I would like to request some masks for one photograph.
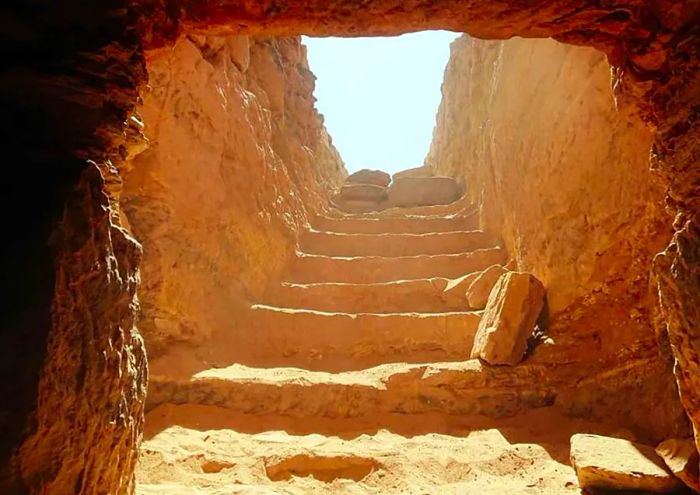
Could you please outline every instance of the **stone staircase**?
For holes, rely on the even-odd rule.
[[[229,367],[204,370],[185,380],[155,375],[150,381],[146,439],[141,460],[138,493],[247,493],[254,494],[293,493],[422,493],[576,493],[575,475],[566,462],[569,436],[579,425],[541,412],[553,403],[555,391],[546,379],[547,366],[521,366],[505,370],[468,359],[481,314],[465,308],[464,276],[508,260],[498,241],[479,229],[477,213],[457,203],[446,206],[389,209],[379,213],[346,214],[334,209],[316,218],[300,238],[299,250],[286,279],[251,308],[249,330],[240,345],[249,351]]]

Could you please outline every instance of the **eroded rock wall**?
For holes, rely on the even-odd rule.
[[[604,55],[593,49],[566,45],[550,40],[483,41],[464,36],[454,42],[446,74],[434,138],[426,163],[436,172],[463,180],[468,195],[481,207],[482,225],[501,237],[519,269],[534,273],[547,288],[550,343],[537,349],[531,359],[551,363],[553,372],[571,357],[587,356],[590,370],[581,369],[582,377],[601,368],[615,369],[645,362],[637,369],[630,367],[618,378],[597,386],[599,392],[587,393],[582,383],[572,392],[578,405],[559,402],[573,414],[610,419],[639,433],[660,437],[681,427],[684,420],[673,379],[670,354],[659,312],[656,284],[652,274],[652,259],[669,241],[673,232],[664,205],[665,188],[649,169],[650,130],[625,105],[616,105],[610,85],[610,70]],[[630,382],[640,389],[630,395]]]
[[[305,49],[298,38],[200,37],[183,37],[172,47],[151,53],[148,60],[149,84],[141,111],[150,145],[126,169],[121,203],[130,227],[144,246],[143,281],[139,294],[143,310],[139,326],[146,340],[152,363],[158,368],[158,357],[177,348],[204,347],[215,344],[217,337],[235,332],[249,304],[257,299],[271,278],[280,275],[294,251],[297,231],[306,225],[308,215],[325,202],[326,194],[344,178],[346,172],[313,105],[314,77],[307,67]]]
[[[48,339],[48,358],[41,376],[34,432],[20,450],[17,463],[24,483],[33,488],[32,493],[131,493],[134,488],[133,477],[123,475],[133,471],[137,457],[136,447],[140,444],[146,391],[147,369],[144,343],[136,327],[139,308],[137,294],[141,245],[112,220],[108,196],[104,193],[105,173],[92,164],[83,175],[80,185],[69,199],[56,240],[67,248],[57,260],[56,294],[52,309],[53,326],[57,329]],[[83,230],[86,225],[92,226],[88,236]]]
[[[610,72],[605,56],[593,49],[570,46],[548,40],[483,41],[464,36],[454,42],[443,88],[443,98],[427,163],[437,172],[459,178],[474,201],[482,205],[482,224],[500,234],[519,268],[534,272],[548,287],[550,313],[560,312],[582,297],[603,290],[620,279],[646,287],[652,258],[669,241],[672,231],[663,207],[664,188],[649,170],[648,162],[652,133],[625,108],[616,108],[610,85]]]
[[[89,6],[79,1],[42,2],[29,9],[26,3],[14,2],[1,6],[8,30],[1,35],[6,55],[0,81],[3,112],[8,124],[3,133],[3,144],[14,169],[4,177],[1,204],[6,214],[6,234],[1,247],[2,301],[0,407],[0,494],[129,493],[133,485],[133,470],[143,422],[142,405],[146,379],[144,350],[132,322],[138,308],[133,304],[138,274],[138,248],[110,222],[104,181],[94,169],[116,161],[133,136],[127,124],[145,76],[143,57],[124,3],[110,0]]]

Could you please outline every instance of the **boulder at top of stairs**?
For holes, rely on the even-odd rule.
[[[462,193],[459,185],[454,179],[447,177],[403,177],[399,178],[395,178],[388,190],[388,207],[402,207],[425,206],[446,205],[455,201],[460,198]]]
[[[433,173],[431,168],[426,166],[417,167],[405,170],[393,174],[392,179],[395,180],[401,178],[414,177],[432,177]]]
[[[545,289],[541,282],[530,274],[519,272],[507,272],[499,278],[491,292],[482,317],[471,354],[472,358],[480,358],[492,365],[516,365],[522,360],[527,348],[527,340],[533,333],[536,322],[544,305]]]
[[[621,439],[588,434],[574,434],[571,439],[570,461],[575,470],[582,489],[635,490],[658,493],[669,493],[682,487],[682,483],[666,467],[663,460],[658,456],[653,447]]]
[[[374,185],[382,187],[387,187],[391,181],[391,177],[388,173],[378,170],[363,169],[348,176],[345,183],[354,184],[365,184]]]

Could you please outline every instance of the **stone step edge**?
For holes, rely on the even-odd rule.
[[[343,260],[364,260],[362,259],[373,260],[377,259],[386,260],[407,260],[445,258],[457,258],[474,255],[483,252],[504,249],[500,246],[492,246],[494,247],[475,249],[475,250],[458,253],[442,254],[424,254],[404,256],[379,256],[375,255],[367,256],[332,256],[308,253],[302,251],[296,250],[295,253],[297,257],[304,258]]]
[[[359,218],[368,217],[391,218],[402,218],[408,216],[439,216],[443,217],[452,216],[461,216],[465,217],[478,215],[480,210],[477,204],[466,204],[465,195],[448,204],[414,206],[404,207],[396,206],[380,210],[353,213],[344,211],[332,205],[331,205],[324,211],[318,214],[333,217],[352,217]]]
[[[411,233],[407,232],[395,233],[390,232],[382,233],[357,233],[339,232],[324,230],[319,230],[312,227],[307,230],[302,231],[302,235],[309,233],[314,234],[320,234],[329,236],[344,237],[381,238],[397,238],[420,239],[436,237],[444,237],[462,235],[488,235],[488,233],[480,229],[465,230],[442,231],[419,233]]]
[[[581,376],[580,363],[570,363],[564,366],[565,375],[553,381],[550,376],[551,367],[547,362],[510,368],[491,367],[476,360],[412,364],[402,363],[383,364],[358,371],[338,373],[312,372],[298,368],[257,368],[234,365],[227,368],[205,370],[185,379],[156,375],[151,378],[150,411],[162,404],[193,404],[217,406],[249,415],[274,414],[302,418],[323,417],[348,418],[365,416],[367,404],[375,404],[377,411],[404,414],[440,413],[466,415],[483,415],[493,418],[510,417],[523,411],[559,405],[567,411],[576,411],[581,405],[576,402],[577,393],[582,387],[595,392],[606,383],[619,387],[621,381],[632,387],[649,369],[650,358],[646,357],[585,377]],[[263,397],[275,397],[273,403],[262,404]],[[319,387],[327,389],[327,396],[317,396]],[[310,402],[304,402],[310,397],[317,397]]]
[[[155,375],[148,378],[155,383],[172,382],[186,384],[213,382],[226,382],[238,384],[255,384],[281,387],[288,385],[316,386],[320,385],[362,387],[378,390],[388,390],[392,383],[399,383],[402,377],[414,379],[418,377],[426,379],[437,376],[441,373],[459,373],[468,376],[481,376],[487,366],[477,359],[470,359],[465,361],[453,362],[415,363],[387,363],[356,371],[330,372],[316,371],[293,367],[282,367],[264,368],[235,364],[221,368],[211,368],[197,373],[188,379],[176,379]]]
[[[433,282],[444,282],[445,286],[455,279],[443,277],[432,277],[430,278],[420,278],[382,282],[355,283],[349,282],[313,282],[307,283],[283,281],[279,285],[283,287],[291,288],[324,287],[372,287],[387,286],[387,288],[398,285],[419,282],[424,282],[428,283]]]
[[[388,222],[396,220],[425,221],[438,220],[453,220],[458,221],[471,220],[474,216],[478,215],[478,211],[474,211],[468,212],[460,211],[449,214],[418,214],[414,213],[396,214],[379,214],[375,212],[352,214],[339,212],[338,214],[326,213],[317,215],[311,219],[311,224],[316,219],[320,218],[326,220],[339,221],[348,220],[375,221]]]
[[[482,316],[483,310],[473,311],[447,311],[438,313],[434,312],[399,312],[387,313],[365,312],[354,312],[356,313],[342,312],[324,311],[307,308],[291,308],[268,305],[266,304],[256,303],[249,306],[252,311],[262,310],[288,314],[292,315],[297,314],[311,314],[319,316],[345,316],[353,318],[358,317],[375,317],[384,318],[389,317],[434,318],[448,316]]]
[[[532,390],[567,387],[574,389],[586,386],[593,386],[601,382],[618,380],[634,372],[648,370],[651,357],[634,359],[622,365],[604,370],[591,376],[580,376],[578,369],[581,364],[572,362],[564,365],[566,375],[555,380],[548,380],[551,367],[549,363],[534,363],[511,367],[490,366],[478,359],[469,359],[458,361],[415,363],[398,362],[381,364],[360,370],[336,372],[315,371],[297,367],[260,367],[235,364],[219,368],[208,368],[189,377],[180,378],[153,374],[148,379],[153,384],[170,384],[193,385],[210,382],[272,386],[316,386],[320,385],[364,387],[379,391],[388,391],[393,387],[402,387],[406,383],[425,382],[429,386],[440,388],[449,383],[459,383],[461,390],[473,390],[465,387],[467,377],[472,380],[471,386],[497,391],[513,391],[514,380],[532,383]]]

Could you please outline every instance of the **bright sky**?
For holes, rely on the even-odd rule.
[[[422,165],[429,148],[437,110],[441,99],[440,89],[446,64],[449,57],[449,45],[459,34],[441,31],[429,31],[388,38],[302,38],[308,49],[309,66],[317,77],[315,95],[317,99],[316,108],[325,116],[325,124],[350,173],[363,168],[381,169],[390,173]]]

